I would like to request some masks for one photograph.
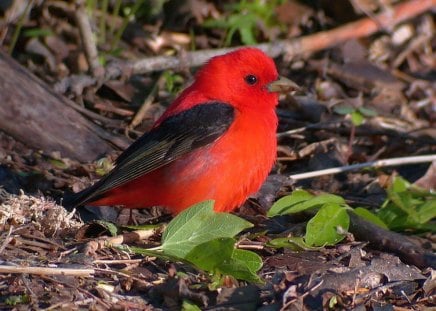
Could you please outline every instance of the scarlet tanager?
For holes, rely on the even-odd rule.
[[[265,180],[275,161],[277,148],[276,133],[278,120],[275,111],[278,100],[278,92],[298,88],[292,81],[279,77],[273,60],[256,48],[242,48],[224,55],[214,57],[199,70],[192,85],[185,89],[156,122],[150,131],[138,139],[117,158],[115,168],[90,187],[65,199],[64,205],[74,207],[81,205],[120,205],[126,208],[142,208],[154,206],[164,206],[175,215],[196,203],[210,199],[215,201],[214,210],[220,212],[233,210],[241,205],[249,195],[257,191]]]

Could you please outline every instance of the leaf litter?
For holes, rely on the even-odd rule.
[[[309,189],[313,194],[328,193],[342,196],[352,208],[364,207],[374,213],[386,199],[388,186],[396,176],[400,175],[428,190],[435,189],[434,166],[418,165],[346,173],[291,182],[288,175],[382,158],[435,153],[435,133],[433,129],[435,104],[434,55],[434,20],[430,14],[423,14],[385,32],[360,40],[353,40],[322,52],[277,61],[281,74],[294,77],[309,95],[282,98],[279,107],[279,159],[272,175],[263,188],[240,209],[239,214],[254,225],[238,236],[239,256],[249,249],[262,257],[263,267],[252,265],[264,283],[243,281],[226,276],[218,280],[185,262],[138,254],[115,245],[106,231],[89,220],[101,217],[123,224],[127,219],[115,209],[92,209],[90,214],[80,214],[89,227],[81,231],[83,223],[76,215],[56,204],[65,189],[79,190],[98,177],[97,164],[83,164],[56,154],[48,155],[28,148],[2,132],[0,136],[0,161],[8,170],[0,169],[0,183],[9,191],[0,190],[0,267],[20,268],[22,273],[0,272],[0,309],[118,309],[139,310],[195,308],[254,310],[262,306],[274,309],[375,308],[386,306],[398,308],[425,308],[434,304],[436,290],[434,268],[435,233],[409,230],[410,240],[398,235],[389,235],[375,227],[363,232],[348,232],[334,232],[344,238],[339,244],[314,248],[301,243],[307,223],[314,214],[310,210],[268,219],[266,213],[274,202],[297,188]],[[119,81],[100,81],[87,73],[89,66],[73,21],[74,8],[60,1],[37,2],[24,22],[29,31],[23,32],[14,50],[15,58],[47,82],[59,86],[58,90],[93,112],[97,122],[112,133],[123,134],[127,131],[132,138],[148,129],[176,94],[193,76],[188,66],[166,73],[166,85],[160,85],[152,103],[141,118],[143,122],[133,129],[126,127],[156,82],[156,76],[132,77],[125,71]],[[259,23],[259,32],[253,32],[252,24],[230,37],[225,28],[208,29],[201,24],[209,18],[238,21],[241,7],[227,7],[215,1],[193,1],[182,5],[175,0],[163,6],[166,14],[162,24],[157,16],[149,16],[144,24],[130,23],[121,40],[122,47],[116,51],[103,44],[98,45],[107,62],[112,58],[133,59],[166,54],[192,46],[211,49],[230,41],[236,46],[243,40],[269,41],[282,36],[302,36],[320,31],[334,25],[340,27],[345,20],[374,14],[374,8],[361,1],[351,1],[353,7],[315,8],[288,0],[277,7],[278,21],[289,26],[286,31],[275,24]],[[25,1],[13,1],[14,9],[1,7],[8,23],[0,32],[3,45],[10,47],[13,31],[26,7]],[[160,209],[151,209],[135,213],[138,223],[158,223],[169,220]],[[147,249],[159,247],[162,237],[157,229],[144,239],[130,239],[129,246]],[[203,241],[213,257],[219,249],[220,240]],[[120,27],[123,21],[122,15],[106,14],[113,24],[108,30]],[[33,273],[30,269],[45,267],[64,274]],[[421,196],[399,196],[420,207]],[[75,271],[93,271],[92,277],[70,275]],[[388,0],[380,10],[389,10],[393,8]],[[201,253],[194,253],[187,259],[198,260]],[[413,214],[402,214],[396,210],[396,216],[406,218]],[[266,243],[274,239],[282,243],[277,246]],[[96,19],[104,15],[99,7]],[[257,12],[250,11],[251,16],[263,16]],[[90,242],[97,242],[89,253]],[[426,256],[430,257],[422,264],[418,263]],[[360,242],[369,238],[372,244]],[[428,251],[421,254],[414,249]]]

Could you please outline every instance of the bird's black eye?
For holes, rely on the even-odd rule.
[[[252,74],[248,75],[245,77],[245,81],[248,83],[246,84],[253,85],[257,83],[257,77],[254,75],[250,75]]]

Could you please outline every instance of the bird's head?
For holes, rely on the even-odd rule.
[[[234,106],[238,109],[250,108],[261,109],[274,109],[278,101],[278,92],[284,91],[278,85],[279,78],[277,70],[273,60],[259,49],[253,48],[242,48],[232,52],[219,56],[213,58],[198,71],[194,84],[199,91],[212,100],[216,100],[226,102]]]

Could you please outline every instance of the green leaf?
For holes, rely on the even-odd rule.
[[[24,294],[22,295],[12,295],[6,298],[4,302],[6,305],[11,306],[15,306],[19,304],[29,304],[31,300],[29,295]]]
[[[378,211],[378,215],[386,224],[391,230],[399,231],[404,230],[415,230],[435,232],[434,224],[430,223],[429,222],[436,217],[436,196],[430,192],[413,186],[406,180],[401,177],[396,177],[393,181],[391,185],[387,190],[388,196],[387,200],[383,203],[382,208]]]
[[[109,232],[111,236],[116,236],[118,233],[118,229],[116,225],[110,222],[102,220],[96,220],[95,223],[97,223],[104,228]]]
[[[257,282],[260,280],[256,273],[262,266],[262,259],[255,253],[250,251],[237,249],[234,248],[236,240],[232,238],[219,238],[198,245],[195,247],[186,255],[185,260],[191,263],[201,270],[210,272],[214,274],[218,273],[232,276],[238,279],[242,279],[248,281],[253,281]]]
[[[23,36],[26,37],[38,37],[51,36],[55,34],[49,29],[37,28],[32,28],[23,31]]]
[[[190,208],[185,210],[175,217],[169,224],[162,236],[162,250],[167,254],[183,258],[197,245],[217,238],[233,237],[243,230],[252,226],[252,224],[234,215],[226,213],[217,213],[213,211],[213,201],[206,201],[197,204]]]
[[[230,260],[232,256],[234,250],[234,246],[236,242],[235,238],[218,238],[200,244],[194,247],[185,257],[186,260],[193,264],[200,269],[205,271],[214,272],[216,269],[222,262]]]
[[[96,163],[96,167],[95,171],[98,175],[102,176],[106,174],[114,168],[114,166],[112,162],[107,158],[100,158]]]
[[[400,209],[394,204],[391,202],[387,204],[385,204],[383,208],[379,210],[377,214],[383,222],[387,225],[389,229],[394,230],[400,230],[404,228],[409,221],[406,219],[408,218],[406,213]]]
[[[201,310],[197,305],[192,302],[188,300],[184,299],[182,305],[182,311],[201,311]]]
[[[400,209],[416,221],[418,221],[418,215],[416,209],[416,204],[414,204],[414,200],[412,194],[409,192],[403,192],[399,193],[395,192],[391,192],[387,194],[389,199],[390,200]]]
[[[250,251],[244,250],[235,249],[230,259],[220,264],[217,268],[221,273],[226,275],[230,275],[238,279],[244,280],[249,282],[260,283],[263,282],[256,273],[258,269],[262,266],[262,259],[255,253]]]
[[[227,28],[229,27],[229,23],[224,19],[207,19],[207,20],[203,22],[202,26],[208,28]]]
[[[357,126],[361,125],[365,121],[365,117],[358,111],[355,111],[351,113],[351,120],[354,125]]]
[[[355,108],[354,108],[351,106],[339,105],[337,105],[333,107],[333,111],[338,114],[343,115],[347,115],[352,113],[355,112]]]
[[[418,215],[419,223],[423,224],[435,218],[436,218],[436,199],[432,198],[431,198],[418,207]]]
[[[266,246],[276,248],[286,248],[290,249],[294,251],[310,250],[314,250],[319,248],[308,246],[302,237],[288,237],[286,238],[278,238],[270,240],[266,245]]]
[[[161,223],[157,223],[159,224],[151,224],[133,225],[124,225],[121,227],[126,228],[132,230],[151,230],[159,228],[165,225]]]
[[[314,196],[303,190],[296,190],[289,196],[282,198],[273,205],[267,215],[270,217],[278,215],[292,214],[300,212],[320,206],[324,204],[330,203],[339,204],[346,204],[342,197],[330,194],[323,194],[316,196]]]
[[[263,264],[262,259],[259,255],[252,251],[240,249],[234,249],[232,256],[232,259],[244,262],[247,266],[248,269],[254,273],[255,273],[260,270]]]
[[[306,191],[300,189],[296,189],[298,190],[293,191],[291,195],[286,195],[288,196],[283,197],[274,203],[268,212],[266,216],[270,217],[292,213],[292,209],[293,205],[306,201],[314,196]]]
[[[378,115],[377,111],[374,110],[369,108],[363,107],[359,107],[358,110],[363,116],[368,117],[374,117]]]
[[[358,207],[353,210],[357,215],[366,220],[377,225],[382,228],[387,229],[388,229],[388,227],[378,216],[371,212],[367,209],[360,207]]]
[[[130,251],[136,254],[139,254],[152,257],[157,257],[162,259],[176,262],[179,261],[184,261],[184,260],[178,257],[163,253],[161,249],[146,249],[138,247],[130,246],[118,246],[117,248],[126,252]]]
[[[257,43],[254,32],[255,32],[256,28],[255,29],[256,23],[256,16],[251,14],[246,14],[248,15],[241,15],[236,25],[235,25],[238,29],[241,37],[241,41],[246,45],[252,45]]]
[[[346,208],[338,204],[333,203],[329,203],[324,205],[308,223],[306,227],[306,231],[305,240],[307,244],[313,246],[334,245],[343,239],[344,235],[338,233],[338,227],[340,227],[344,230],[348,230],[349,226],[349,217],[346,211]]]
[[[398,176],[394,178],[394,179],[391,186],[387,189],[389,193],[394,192],[398,193],[407,191],[411,185],[407,180],[399,176]]]
[[[49,159],[49,162],[55,167],[60,169],[64,169],[68,168],[68,166],[65,162],[60,159],[55,159],[51,158],[53,159]]]

